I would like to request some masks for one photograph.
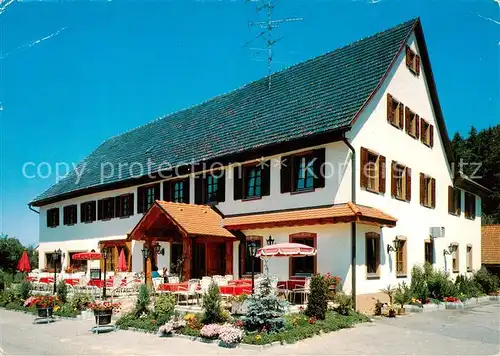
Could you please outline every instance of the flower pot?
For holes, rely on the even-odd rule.
[[[393,318],[397,317],[396,316],[396,310],[392,309],[390,309],[388,313],[388,317]]]
[[[103,325],[107,325],[111,323],[112,310],[96,311],[98,310],[94,311],[95,321],[96,319],[96,324],[100,326]]]
[[[43,318],[50,318],[52,317],[53,307],[47,307],[45,308],[41,307],[37,307],[37,309],[38,317]]]
[[[405,315],[405,312],[406,314],[405,308],[398,308],[398,315]]]

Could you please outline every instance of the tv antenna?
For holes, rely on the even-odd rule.
[[[245,47],[257,40],[263,39],[265,43],[265,48],[251,48],[252,50],[265,51],[267,52],[268,71],[268,88],[270,88],[271,84],[273,56],[273,47],[277,42],[281,41],[284,37],[275,38],[273,35],[273,30],[285,23],[301,21],[304,19],[302,18],[294,18],[272,19],[272,13],[278,0],[247,0],[247,2],[252,2],[256,4],[256,11],[259,13],[265,12],[266,16],[266,21],[250,22],[249,27],[260,27],[260,33],[251,40],[245,43],[243,47]]]

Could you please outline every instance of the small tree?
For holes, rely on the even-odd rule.
[[[21,296],[22,299],[25,300],[30,296],[32,290],[32,286],[30,282],[28,281],[24,281],[20,283],[19,288],[19,292]]]
[[[307,308],[305,314],[310,317],[316,317],[316,319],[324,320],[326,313],[328,305],[328,283],[324,276],[318,274],[313,276],[311,280],[310,293],[308,301]]]
[[[150,291],[149,287],[145,284],[141,284],[139,288],[139,292],[138,297],[136,302],[135,311],[136,316],[139,316],[144,313],[148,311],[148,306],[150,302]]]
[[[216,283],[212,281],[209,287],[207,293],[203,297],[203,306],[204,310],[203,323],[206,324],[220,323],[225,321],[221,303],[221,297],[219,292],[219,288]]]
[[[399,304],[401,308],[402,309],[403,309],[405,304],[407,304],[411,301],[412,295],[410,287],[404,282],[397,287],[394,298],[395,302]]]
[[[284,304],[279,301],[277,297],[273,292],[270,279],[267,275],[259,285],[259,289],[257,293],[248,298],[247,315],[242,319],[245,323],[245,328],[249,331],[258,331],[277,332],[284,328],[285,321],[283,317],[285,309]]]
[[[56,290],[57,294],[62,302],[65,303],[66,303],[67,299],[68,289],[66,284],[64,280],[62,280],[58,282],[56,286]]]

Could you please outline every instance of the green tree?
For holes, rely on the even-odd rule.
[[[17,238],[10,237],[6,234],[0,234],[0,268],[8,272],[13,273],[16,271],[17,264],[23,251],[24,251],[24,247]]]

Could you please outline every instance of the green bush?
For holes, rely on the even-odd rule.
[[[404,308],[404,305],[409,303],[411,300],[412,296],[412,292],[410,287],[404,282],[403,281],[397,288],[395,293],[394,298],[395,303],[399,304],[401,308]]]
[[[468,298],[478,297],[481,292],[479,287],[472,277],[468,277],[467,275],[458,275],[455,280],[455,284],[460,295],[461,299]]]
[[[9,288],[13,280],[13,275],[10,273],[6,271],[2,270],[0,270],[0,291],[5,290],[3,289]]]
[[[349,313],[352,309],[352,298],[350,295],[346,295],[343,291],[340,291],[336,293],[334,301],[338,304],[335,308],[335,311],[339,314],[344,316],[349,314]]]
[[[142,284],[139,288],[138,298],[136,302],[135,309],[135,314],[136,316],[140,316],[144,313],[148,313],[148,307],[150,303],[150,290],[149,288],[146,284]]]
[[[317,274],[312,277],[311,281],[310,290],[307,307],[305,313],[307,316],[314,317],[321,320],[325,319],[325,315],[327,310],[328,304],[328,298],[329,286],[327,281],[324,276]]]
[[[158,316],[165,316],[170,317],[172,314],[174,310],[176,303],[176,299],[174,295],[170,294],[160,294],[155,298],[154,307],[155,314]]]
[[[226,318],[223,314],[223,310],[221,302],[221,297],[219,291],[219,287],[212,281],[208,288],[207,292],[203,297],[203,310],[204,308],[203,323],[206,324],[219,323],[224,322]]]
[[[87,305],[93,301],[91,294],[82,292],[78,292],[74,293],[69,302],[69,304],[73,310],[76,309],[77,311],[81,311],[85,309],[86,309]]]
[[[56,286],[56,292],[60,299],[63,303],[66,303],[67,300],[68,288],[64,280],[62,280],[58,282]]]
[[[491,274],[484,266],[475,273],[473,279],[479,287],[483,293],[488,294],[495,292],[499,289],[500,283],[498,276]]]
[[[22,300],[26,300],[30,295],[32,290],[32,284],[28,281],[22,281],[18,287],[19,293]]]
[[[453,297],[458,297],[458,290],[454,284],[449,277],[448,273],[440,270],[434,270],[427,276],[427,284],[429,291],[430,297],[441,300],[446,297],[452,296]]]
[[[63,304],[60,308],[54,308],[53,313],[55,315],[63,317],[68,317],[75,318],[79,313],[78,309],[73,308],[70,303],[65,303],[67,304]]]
[[[135,311],[127,314],[123,315],[116,321],[116,325],[120,327],[120,329],[136,328],[144,331],[153,332],[157,331],[161,323],[159,323],[154,315],[150,313],[145,313],[138,317],[136,316]]]
[[[429,298],[429,291],[426,280],[426,271],[421,267],[416,265],[412,267],[411,276],[411,281],[410,288],[412,296],[417,299],[421,299],[423,302]],[[432,270],[432,267],[429,263],[425,265],[427,271],[430,265]]]
[[[3,290],[0,296],[0,306],[5,306],[11,303],[13,303],[22,304],[24,301],[21,297],[18,290],[13,288],[11,288]]]
[[[285,320],[283,316],[285,309],[285,304],[278,300],[277,296],[272,291],[270,278],[265,276],[259,287],[259,291],[248,299],[247,310],[246,316],[242,318],[245,324],[246,331],[257,331],[278,332],[284,328],[285,324]]]
[[[27,274],[23,272],[16,272],[13,279],[13,283],[14,283],[18,284],[26,280],[26,278]]]

